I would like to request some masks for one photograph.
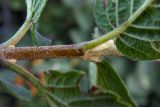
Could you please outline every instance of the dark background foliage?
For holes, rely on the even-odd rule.
[[[92,11],[94,0],[48,0],[47,6],[46,6],[42,15],[39,22],[38,27],[39,32],[44,36],[52,40],[52,44],[67,44],[78,43],[89,40],[93,38],[92,34],[93,34],[95,27],[94,16]],[[160,105],[159,100],[160,102],[160,88],[159,84],[160,78],[160,71],[159,62],[138,62],[132,61],[123,57],[107,57],[113,66],[116,70],[121,76],[125,82],[129,90],[138,104],[142,107],[159,107]],[[25,18],[26,13],[25,0],[0,0],[0,42],[4,41],[11,37],[18,29],[22,24]],[[89,62],[83,61],[76,59],[50,59],[48,60],[21,61],[17,62],[25,67],[32,72],[43,81],[43,77],[42,72],[49,69],[54,69],[58,70],[65,71],[72,69],[76,69],[87,72],[89,67]],[[21,78],[13,73],[4,69],[0,69],[0,78],[5,78],[10,81],[19,85],[23,85],[30,89],[35,96],[32,101],[27,102],[25,101],[18,100],[2,91],[0,93],[0,107],[41,107],[42,103],[39,101],[40,97],[36,95],[36,91],[34,87],[30,84],[25,81]],[[22,46],[31,46],[32,44],[30,32],[28,32],[24,39],[17,45]],[[94,67],[89,69],[94,70]]]

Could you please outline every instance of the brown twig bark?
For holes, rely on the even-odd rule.
[[[112,40],[92,49],[86,50],[83,47],[86,43],[70,45],[65,45],[47,46],[42,46],[24,47],[0,47],[0,59],[8,59],[25,60],[44,59],[49,58],[79,58],[96,62],[100,60],[102,56],[121,56],[123,55],[119,52],[114,44],[113,40]]]
[[[65,45],[49,46],[42,46],[26,47],[16,47],[14,48],[10,47],[4,48],[0,48],[0,58],[7,59],[26,60],[40,59],[51,58],[59,58],[70,57],[68,58],[80,57],[84,55],[84,52],[82,48],[81,49],[82,45],[78,44],[79,45]]]

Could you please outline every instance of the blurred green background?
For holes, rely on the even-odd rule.
[[[38,29],[41,34],[46,37],[52,40],[52,45],[57,44],[69,44],[78,43],[90,40],[95,37],[93,36],[95,31],[96,34],[103,32],[97,30],[94,20],[93,12],[93,8],[94,0],[48,0],[47,6],[46,6],[40,19],[38,25]],[[111,63],[116,70],[121,76],[125,82],[129,90],[136,101],[141,107],[160,107],[160,66],[159,62],[135,62],[123,57],[106,57]],[[2,43],[13,35],[23,23],[25,19],[26,11],[25,0],[0,0],[0,42]],[[87,72],[89,69],[92,70],[92,66],[91,68],[89,62],[84,61],[77,59],[48,59],[46,60],[24,61],[19,61],[18,63],[39,77],[43,82],[43,77],[42,72],[50,69],[54,69],[58,70],[65,71],[72,69],[76,69],[78,70]],[[18,84],[23,85],[30,89],[34,95],[33,100],[28,102],[26,101],[19,100],[7,94],[2,91],[0,93],[0,107],[41,107],[42,105],[39,96],[36,95],[36,91],[33,86],[22,79],[15,74],[7,70],[0,68],[0,78],[4,78],[14,83]],[[21,42],[17,46],[31,46],[32,44],[30,32],[28,32]]]

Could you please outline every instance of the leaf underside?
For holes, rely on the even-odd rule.
[[[119,96],[113,92],[99,90],[99,91],[95,93],[91,90],[88,91],[90,92],[85,93],[80,90],[79,84],[82,78],[85,74],[83,73],[72,71],[64,73],[57,71],[50,71],[50,72],[46,74],[46,81],[49,86],[48,89],[51,94],[51,96],[47,96],[48,98],[47,97],[48,106],[52,107],[53,104],[55,106],[53,107],[58,107],[62,106],[67,107],[128,107],[128,103],[123,102],[125,101],[120,101]]]
[[[32,22],[33,23],[32,26],[31,30],[32,34],[32,40],[34,45],[39,46],[44,46],[49,45],[51,44],[51,40],[48,39],[44,37],[38,32],[36,28],[36,24],[39,19],[44,7],[45,7],[47,0],[26,0],[27,8],[27,19],[30,19]]]
[[[40,17],[41,14],[44,7],[45,7],[47,0],[26,0],[27,8],[27,18],[31,17],[33,23],[36,23]]]
[[[126,56],[132,59],[137,60],[151,60],[160,59],[160,1],[158,0],[153,0],[152,4],[130,25],[126,30],[119,35],[115,41],[115,43],[119,51]],[[95,17],[97,25],[105,32],[107,33],[112,31],[120,26],[130,18],[147,0],[107,0],[109,1],[101,0],[96,0],[96,2],[94,10]]]
[[[49,39],[43,36],[37,31],[36,26],[37,25],[33,24],[31,29],[32,39],[33,45],[38,46],[47,46],[51,45],[51,42],[53,42]]]
[[[129,94],[128,91],[123,82],[119,76],[109,63],[104,60],[104,61],[97,63],[97,85],[101,87],[102,89],[106,90],[110,90],[116,92],[118,95],[119,93],[119,95],[123,101],[128,102],[131,106],[132,107],[136,107],[136,105]]]

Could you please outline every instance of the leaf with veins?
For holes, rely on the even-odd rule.
[[[160,1],[158,0],[108,0],[108,2],[107,6],[104,5],[103,0],[96,0],[96,4],[94,10],[95,17],[97,25],[105,32],[107,33],[112,32],[123,25],[133,17],[135,13],[141,9],[145,9],[143,11],[130,25],[129,27],[119,33],[116,38],[115,43],[119,51],[126,56],[132,59],[137,60],[153,60],[160,59],[160,8]],[[151,2],[146,9],[143,8],[146,2]]]
[[[40,17],[41,14],[44,7],[45,7],[47,0],[26,0],[27,8],[27,18],[30,18],[31,17],[33,22],[36,23]]]

